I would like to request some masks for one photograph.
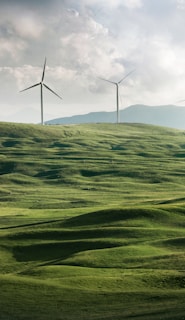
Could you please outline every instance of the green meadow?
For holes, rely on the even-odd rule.
[[[95,124],[60,126],[46,126],[5,123],[0,123],[0,320],[132,320],[185,320],[185,154],[185,132],[156,126],[136,124]]]

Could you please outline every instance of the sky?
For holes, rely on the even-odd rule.
[[[0,121],[10,121],[30,123],[40,123],[40,87],[35,87],[23,92],[20,91],[41,81],[45,56],[47,60],[44,83],[64,99],[60,99],[44,88],[44,120],[100,111],[116,111],[116,86],[100,79],[102,78],[117,82],[131,72],[120,85],[119,89],[120,99],[120,110],[134,104],[143,104],[153,106],[172,104],[177,104],[179,100],[185,99],[185,0],[43,0],[0,0]]]

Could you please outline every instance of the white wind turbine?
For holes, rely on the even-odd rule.
[[[133,70],[130,72],[119,81],[117,82],[112,81],[102,78],[100,78],[101,80],[106,81],[110,83],[115,85],[116,87],[116,97],[117,113],[117,123],[121,122],[120,121],[119,116],[119,86],[129,75],[135,71],[136,70]]]
[[[43,82],[44,80],[45,73],[46,63],[46,57],[45,59],[42,75],[41,82],[40,82],[29,87],[25,89],[20,91],[21,92],[28,90],[31,88],[35,87],[40,85],[41,93],[41,122],[42,126],[44,124],[43,109],[43,86],[53,93],[54,94],[61,99],[63,98],[61,97],[55,92],[50,88]]]

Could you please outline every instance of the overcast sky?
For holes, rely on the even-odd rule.
[[[21,93],[19,91],[41,81],[44,60],[47,56],[47,64],[44,82],[58,94],[62,96],[63,100],[59,99],[50,92],[44,89],[44,120],[98,111],[112,111],[116,110],[115,86],[99,79],[101,77],[117,82],[131,71],[136,70],[120,85],[120,108],[122,109],[134,104],[160,105],[167,104],[174,104],[181,99],[185,99],[185,0],[45,0],[0,0],[0,121],[40,122],[40,89],[37,87]]]

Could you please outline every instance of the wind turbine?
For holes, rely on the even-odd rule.
[[[54,94],[61,99],[63,98],[61,97],[55,92],[44,83],[45,70],[46,66],[46,58],[45,58],[43,70],[42,75],[41,82],[40,82],[29,87],[25,89],[20,91],[21,92],[28,90],[32,88],[40,85],[41,93],[41,122],[42,126],[44,124],[43,109],[43,86],[53,93]]]
[[[119,117],[119,86],[129,75],[135,71],[136,70],[133,70],[131,71],[119,81],[117,82],[111,81],[103,78],[99,78],[102,80],[110,83],[115,85],[116,87],[116,96],[117,112],[117,122],[118,124],[120,120]]]

